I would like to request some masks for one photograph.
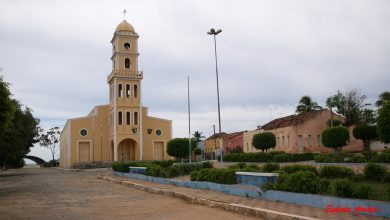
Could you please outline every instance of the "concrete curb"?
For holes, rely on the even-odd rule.
[[[195,197],[182,193],[166,189],[155,188],[135,183],[106,176],[100,176],[100,175],[96,178],[127,186],[135,189],[142,190],[147,192],[169,196],[182,199],[192,204],[196,204],[205,206],[213,208],[218,208],[238,214],[257,217],[269,220],[317,220],[317,219],[301,216],[285,213],[274,211],[268,209],[256,208],[242,205],[238,204],[228,203],[223,201],[213,200],[203,198]]]

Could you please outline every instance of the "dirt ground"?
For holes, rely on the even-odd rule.
[[[238,215],[219,209],[215,209],[198,205],[189,204],[182,200],[155,194],[151,194],[143,191],[132,189],[126,186],[96,179],[97,174],[109,173],[110,171],[76,172],[77,171],[63,171],[52,168],[25,168],[18,170],[11,170],[0,173],[0,219],[4,220],[25,219],[141,219],[222,219],[226,220],[235,219],[256,219],[252,217]]]

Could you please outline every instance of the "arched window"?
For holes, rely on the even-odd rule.
[[[118,124],[121,125],[122,125],[122,113],[120,110],[118,113]]]
[[[125,58],[125,68],[130,68],[130,59],[129,58]]]
[[[138,125],[138,112],[134,112],[134,125]]]
[[[127,98],[130,97],[130,85],[128,84],[126,84],[126,96]]]
[[[137,98],[138,92],[137,87],[138,89],[137,85],[134,85],[134,98]]]
[[[130,125],[130,112],[126,112],[126,124],[129,125]]]
[[[122,92],[123,88],[122,90],[122,84],[119,84],[118,89],[118,97],[122,97]]]

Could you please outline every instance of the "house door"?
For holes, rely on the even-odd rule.
[[[78,154],[79,162],[89,162],[90,160],[90,142],[79,142],[79,150]]]
[[[163,160],[164,158],[164,143],[161,141],[157,141],[159,142],[154,142],[154,160]]]

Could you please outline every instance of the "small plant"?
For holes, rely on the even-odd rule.
[[[290,165],[284,166],[280,169],[283,171],[284,171],[289,174],[294,173],[300,171],[309,171],[315,173],[313,174],[317,174],[317,170],[314,166],[308,165],[303,165],[297,164],[295,165]]]
[[[279,170],[280,167],[278,163],[268,163],[264,164],[262,168],[263,172],[273,172]]]
[[[390,153],[384,152],[381,153],[376,155],[372,157],[372,160],[371,158],[370,162],[379,163],[390,163]]]
[[[356,154],[356,155],[351,156],[353,157],[348,158],[346,162],[353,163],[363,163],[367,162],[366,158],[365,156]]]
[[[386,172],[387,172],[386,168],[374,163],[370,163],[366,165],[364,169],[364,174],[367,179],[376,180],[381,180],[381,179]]]
[[[367,199],[371,197],[373,195],[374,191],[371,187],[363,184],[355,184],[355,186],[353,190],[353,194],[352,197],[354,198]]]
[[[331,191],[332,195],[342,197],[352,197],[354,190],[354,186],[353,182],[349,179],[335,179],[331,184]]]
[[[388,172],[382,177],[382,181],[386,183],[390,183],[390,172]]]
[[[347,167],[337,166],[322,166],[324,167],[320,168],[320,175],[321,177],[330,178],[347,178],[351,179],[355,174],[353,170]]]
[[[280,175],[278,182],[278,183],[273,186],[277,190],[304,193],[310,193],[315,194],[321,192],[327,191],[327,186],[328,184],[326,180],[323,180],[314,173],[309,171],[300,171],[290,174],[285,174]]]

